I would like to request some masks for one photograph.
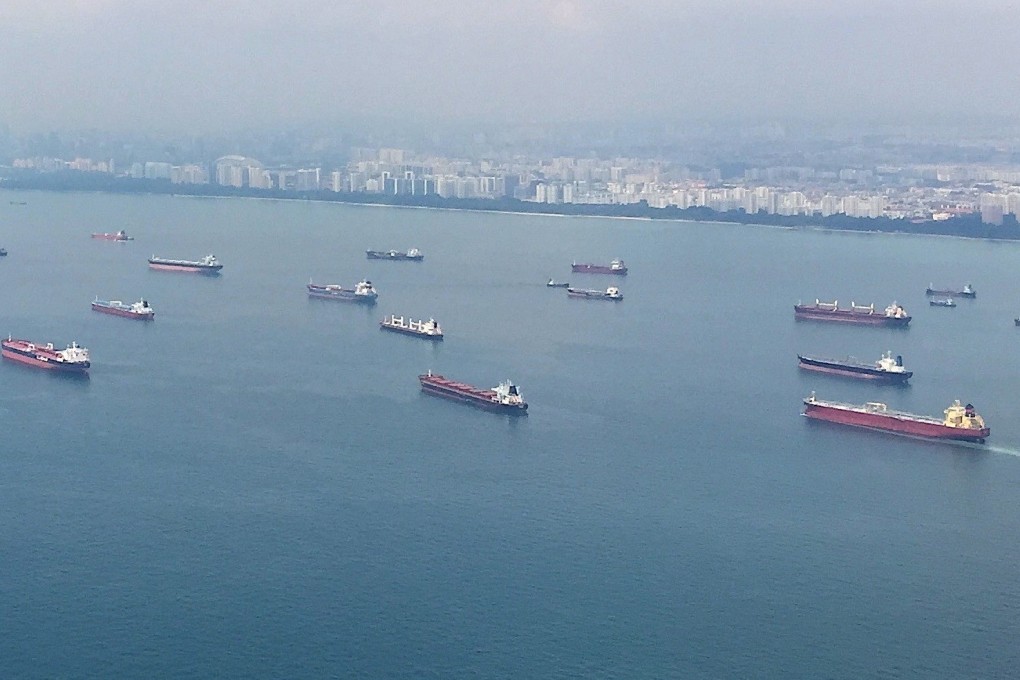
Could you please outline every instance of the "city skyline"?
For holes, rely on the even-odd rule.
[[[710,4],[653,0],[626,9],[607,2],[572,0],[466,3],[443,0],[424,6],[387,6],[357,1],[336,7],[320,3],[217,3],[136,4],[120,0],[57,0],[42,6],[22,0],[11,0],[0,7],[0,58],[17,66],[0,73],[0,122],[20,132],[89,128],[195,132],[315,122],[323,124],[384,118],[419,124],[468,118],[502,122],[593,120],[618,121],[797,117],[806,120],[861,120],[1020,115],[1020,104],[1007,95],[1020,84],[1020,74],[1000,67],[1018,57],[1014,37],[1020,29],[1020,16],[1005,2],[990,0],[949,7],[924,0],[889,5],[868,0],[821,6],[801,0],[786,0],[764,6],[744,0]]]

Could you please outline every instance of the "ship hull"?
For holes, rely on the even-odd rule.
[[[133,239],[133,237],[119,236],[115,234],[99,234],[95,233],[91,235],[92,239],[113,241],[120,242],[125,242]]]
[[[976,292],[971,292],[947,290],[933,289],[926,289],[926,295],[930,296],[935,295],[954,297],[959,297],[971,299],[976,299]]]
[[[129,309],[123,309],[91,303],[92,310],[101,313],[128,318],[142,320],[154,320],[154,312],[142,313],[138,313],[134,312]]]
[[[78,363],[67,363],[40,359],[37,354],[8,347],[3,347],[0,351],[0,356],[5,359],[28,366],[65,374],[76,375],[87,375],[90,366],[90,362]]]
[[[627,275],[628,271],[626,267],[615,269],[606,265],[580,264],[572,264],[572,272],[577,273],[599,274],[618,275],[622,276]]]
[[[492,390],[476,390],[468,391],[429,381],[421,378],[421,388],[424,393],[450,400],[467,404],[487,411],[518,416],[527,415],[527,404],[518,405],[502,404],[491,400],[488,395],[493,395]]]
[[[622,296],[616,297],[607,295],[603,293],[594,294],[590,294],[582,292],[576,292],[568,290],[568,297],[578,299],[608,301],[617,302],[622,301],[623,297]]]
[[[423,333],[412,329],[383,324],[379,324],[381,329],[387,331],[415,337],[427,340],[436,341],[443,341],[443,335],[435,335]]]
[[[882,413],[869,413],[806,402],[804,415],[812,419],[855,427],[865,428],[899,435],[941,440],[965,441],[983,443],[990,433],[989,428],[971,429],[949,427],[940,423],[908,418],[898,415]]]
[[[908,316],[898,318],[886,316],[881,313],[855,312],[848,310],[838,310],[832,311],[821,309],[795,306],[795,319],[799,321],[819,321],[872,326],[879,326],[903,328],[907,327],[912,317]]]
[[[898,373],[884,371],[868,366],[861,366],[810,358],[798,355],[800,368],[804,370],[843,377],[867,380],[889,384],[904,384],[912,377],[913,373],[909,371]]]
[[[336,301],[358,304],[368,305],[372,305],[376,304],[376,297],[359,296],[352,293],[333,293],[309,290],[307,295],[311,298]]]
[[[209,275],[219,275],[222,265],[209,266],[194,264],[172,264],[153,262],[149,261],[149,268],[155,270],[188,273],[195,273]]]

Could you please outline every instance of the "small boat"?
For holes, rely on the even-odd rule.
[[[1020,317],[1014,319],[1015,326],[1020,327]]]
[[[569,282],[558,282],[551,278],[550,278],[545,286],[555,288],[569,288],[570,286]]]
[[[956,302],[950,297],[937,297],[929,300],[930,306],[949,307],[956,307]]]
[[[113,233],[92,233],[91,238],[99,240],[107,240],[119,242],[134,240],[133,237],[128,236],[124,230]]]
[[[12,200],[8,202],[10,203],[8,204],[13,205],[23,206],[27,205],[27,201],[18,201]]]
[[[123,317],[144,320],[153,320],[155,313],[146,300],[142,299],[129,305],[117,300],[101,300],[97,297],[91,304],[91,308],[95,311]]]
[[[976,291],[968,282],[961,290],[947,289],[935,289],[932,283],[926,290],[926,296],[960,297],[973,299],[976,298]]]
[[[580,289],[567,287],[567,292],[569,297],[587,299],[602,300],[619,301],[623,299],[623,295],[617,287],[610,287],[603,291],[592,289]]]
[[[412,248],[404,252],[394,250],[384,251],[378,251],[370,250],[366,251],[366,255],[367,259],[375,259],[401,261],[423,261],[425,255],[415,248]]]
[[[378,296],[377,292],[369,280],[361,280],[352,290],[337,284],[318,285],[310,281],[307,287],[309,297],[367,304],[375,304]]]
[[[5,256],[8,254],[6,249],[4,248],[0,248],[0,256]]]
[[[443,340],[443,332],[439,324],[433,319],[416,321],[409,318],[406,320],[402,317],[397,317],[392,315],[384,318],[380,325],[381,329],[437,341]]]

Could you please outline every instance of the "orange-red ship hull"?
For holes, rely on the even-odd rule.
[[[990,434],[990,428],[972,429],[948,426],[933,420],[927,420],[896,413],[864,412],[815,403],[805,403],[804,415],[810,418],[851,426],[868,428],[902,435],[927,438],[979,442],[983,442]]]

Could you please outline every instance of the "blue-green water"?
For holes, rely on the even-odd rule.
[[[210,677],[983,678],[1015,676],[1020,628],[1020,423],[1016,417],[1020,366],[1019,245],[929,238],[771,230],[749,227],[402,210],[284,202],[32,193],[0,195],[1,333],[62,344],[77,339],[93,352],[91,380],[66,379],[5,362],[0,368],[0,674],[4,677]],[[812,389],[825,398],[868,401],[936,415],[954,398],[973,401],[993,429],[989,447],[934,444],[805,421],[799,403]],[[416,374],[430,369],[482,386],[513,377],[532,406],[528,419],[509,419],[420,394]],[[915,377],[909,388],[880,387],[797,372],[796,352],[875,359],[886,349],[903,354]],[[895,298],[915,316],[909,331],[795,323],[791,306],[816,297],[885,305]],[[378,286],[381,301],[375,309],[305,299],[307,280],[352,284],[365,275]],[[387,313],[437,318],[448,335],[439,346],[378,331],[377,321]],[[226,265],[219,279],[147,270],[147,256],[198,258],[211,251]],[[158,312],[151,325],[92,313],[94,296],[128,300],[144,295]],[[572,300],[543,284],[550,277],[600,287],[619,283],[627,299],[618,304]],[[979,296],[955,309],[928,308],[923,288],[970,282]],[[571,260],[605,261],[625,257],[632,273],[624,280],[569,274]],[[365,248],[423,249],[423,264],[365,261]],[[125,244],[91,241],[87,234],[124,228],[138,240]]]

